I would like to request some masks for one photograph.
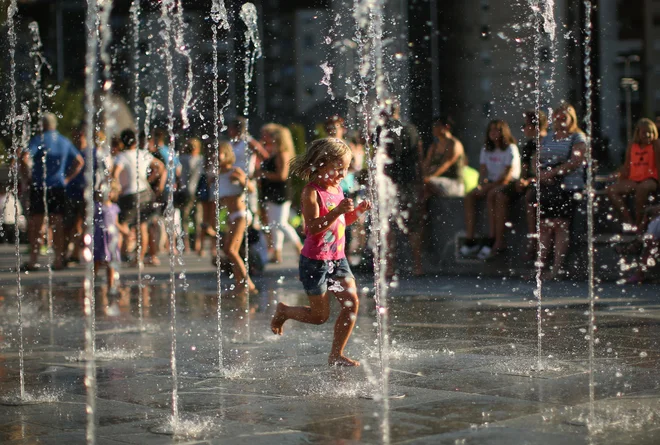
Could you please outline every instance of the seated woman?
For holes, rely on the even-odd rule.
[[[644,211],[649,201],[649,196],[658,191],[658,173],[660,169],[660,142],[656,125],[649,119],[640,119],[636,125],[632,141],[627,149],[624,163],[615,175],[616,182],[607,188],[607,193],[615,211],[621,214],[624,232],[636,232],[641,228],[640,224],[644,215]],[[624,200],[626,196],[634,193],[635,211],[634,220]]]
[[[479,185],[465,197],[466,240],[460,251],[462,256],[471,256],[476,254],[479,259],[486,259],[491,253],[491,247],[494,242],[496,193],[504,187],[513,179],[519,179],[521,169],[519,153],[515,138],[511,134],[508,124],[502,120],[495,120],[490,122],[487,128],[485,144],[481,151],[480,158],[480,172]],[[487,201],[487,216],[489,223],[489,241],[484,245],[479,245],[475,239],[476,213],[476,202],[484,197]]]
[[[523,196],[529,201],[536,174],[535,162],[537,150],[537,140],[543,139],[547,134],[548,122],[547,115],[542,111],[529,110],[524,113],[523,135],[528,139],[522,149],[521,158],[521,175],[519,180],[511,182],[496,193],[495,239],[491,255],[487,260],[494,260],[501,256],[507,249],[505,236],[506,224],[509,218],[509,210],[512,202]],[[527,212],[526,219],[529,233],[534,233],[536,228],[535,208],[533,212]],[[534,244],[529,244],[527,256],[531,257],[534,250]]]
[[[465,158],[463,145],[451,132],[454,122],[450,117],[441,117],[436,120],[433,127],[434,143],[430,146],[422,163],[422,170],[424,185],[424,196],[428,197],[432,195],[443,196],[463,197],[465,192],[462,173]]]
[[[540,167],[540,174],[538,178],[540,194],[538,201],[540,208],[540,231],[539,242],[541,263],[545,269],[541,275],[541,279],[561,279],[565,272],[563,267],[570,243],[570,224],[573,212],[573,193],[584,188],[584,173],[583,164],[587,138],[579,127],[575,108],[563,101],[553,112],[552,119],[554,133],[549,135],[542,140],[538,152]],[[547,268],[553,253],[552,267]],[[535,192],[533,202],[537,201]]]

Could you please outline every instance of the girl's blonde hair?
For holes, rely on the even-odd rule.
[[[270,134],[273,138],[278,152],[285,153],[293,156],[295,152],[293,140],[292,135],[290,131],[287,127],[277,124],[273,123],[269,123],[262,127],[262,131]]]
[[[657,127],[653,121],[647,118],[643,118],[638,120],[636,124],[633,136],[632,142],[639,144],[641,143],[641,129],[646,126],[651,132],[651,141],[659,138]]]
[[[328,164],[342,159],[347,155],[352,154],[350,147],[342,139],[332,138],[326,138],[313,141],[308,147],[305,153],[297,156],[293,158],[290,164],[290,175],[298,177],[308,182],[317,170]]]
[[[225,154],[225,162],[233,165],[235,163],[236,159],[231,143],[224,141],[220,141],[218,148],[218,160],[221,155]]]
[[[557,108],[553,111],[553,115],[559,112],[563,112],[569,116],[571,120],[570,126],[567,127],[567,132],[571,134],[577,132],[584,133],[580,128],[575,108],[570,104],[562,100]]]

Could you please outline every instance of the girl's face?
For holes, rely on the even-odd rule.
[[[564,111],[558,111],[553,114],[553,128],[557,131],[564,131],[570,126],[571,122],[571,118],[569,114]]]
[[[640,126],[639,131],[640,145],[644,145],[643,146],[651,144],[653,141],[653,133],[651,129],[648,125],[644,125]]]
[[[226,166],[230,166],[232,165],[229,161],[228,163],[228,158],[227,154],[223,151],[220,151],[218,154],[218,163],[221,165]]]
[[[499,128],[494,124],[489,126],[488,135],[490,141],[494,143],[497,147],[498,146],[501,138],[501,132]]]
[[[343,126],[340,122],[335,122],[330,125],[331,126],[326,127],[326,131],[327,131],[329,137],[334,137],[336,138],[343,139],[345,130]]]
[[[329,163],[323,166],[319,169],[318,177],[319,177],[318,181],[324,185],[337,187],[346,176],[351,163],[352,157],[351,153],[347,153],[344,157]]]

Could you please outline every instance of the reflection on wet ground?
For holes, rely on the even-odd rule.
[[[660,443],[660,287],[652,285],[629,288],[608,284],[597,289],[593,421],[587,428],[590,406],[586,284],[569,282],[553,283],[543,288],[541,370],[537,355],[537,310],[533,284],[521,281],[471,278],[430,277],[402,280],[390,293],[391,357],[390,393],[402,396],[390,400],[391,443],[422,444],[655,444]],[[211,266],[187,280],[188,288],[177,287],[177,315],[180,433],[176,438],[153,433],[155,427],[166,423],[171,413],[169,290],[166,275],[150,277],[144,289],[144,331],[139,331],[137,282],[127,277],[118,294],[110,294],[103,285],[97,286],[96,329],[97,365],[97,443],[221,443],[225,444],[382,443],[379,386],[367,377],[379,369],[373,300],[366,289],[357,327],[346,352],[366,364],[361,369],[337,370],[326,366],[333,325],[308,326],[287,322],[283,337],[271,335],[268,325],[276,300],[305,303],[292,261],[268,273],[257,282],[262,292],[249,300],[222,296],[224,370],[218,370],[217,299]],[[58,280],[53,292],[55,318],[50,323],[48,291],[39,280],[26,280],[24,308],[25,378],[27,394],[39,398],[49,394],[51,403],[0,407],[0,444],[84,442],[85,422],[84,364],[80,355],[84,344],[80,279]],[[4,285],[0,291],[0,395],[17,394],[19,383],[15,288]],[[358,277],[359,285],[369,287],[369,277]]]

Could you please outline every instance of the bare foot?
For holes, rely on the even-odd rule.
[[[283,331],[283,325],[287,318],[284,315],[284,309],[286,306],[281,302],[277,304],[276,311],[271,321],[271,329],[274,334],[278,335],[282,335]]]
[[[359,362],[348,358],[342,355],[336,357],[330,356],[328,360],[329,366],[346,367],[355,367],[360,366]]]

